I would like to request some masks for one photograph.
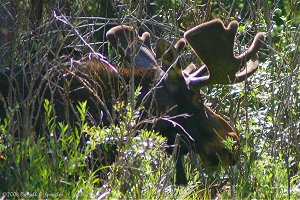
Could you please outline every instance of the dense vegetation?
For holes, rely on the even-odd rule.
[[[236,39],[237,43],[235,50],[237,53],[246,48],[256,32],[262,31],[267,33],[265,44],[259,52],[260,62],[259,70],[244,83],[226,86],[222,85],[215,85],[205,88],[207,102],[216,112],[225,114],[233,120],[241,136],[240,147],[240,161],[236,167],[226,168],[221,167],[214,172],[205,169],[195,155],[186,156],[189,181],[188,187],[174,186],[174,164],[171,157],[164,152],[165,139],[155,133],[142,130],[137,136],[135,127],[139,122],[139,108],[120,102],[114,106],[122,112],[120,124],[107,127],[90,126],[85,120],[87,109],[85,102],[78,102],[77,109],[81,122],[71,129],[66,122],[57,121],[51,100],[44,99],[41,103],[45,110],[44,133],[34,133],[30,120],[31,109],[21,113],[17,106],[8,110],[6,118],[0,118],[0,197],[17,198],[96,198],[179,199],[196,199],[216,197],[243,199],[300,199],[300,193],[300,68],[300,29],[300,0],[267,0],[204,1],[178,0],[169,1],[159,0],[97,0],[75,1],[3,0],[0,4],[0,70],[13,69],[24,65],[34,71],[54,67],[58,67],[71,60],[94,54],[105,56],[110,62],[120,65],[126,65],[107,43],[104,33],[112,26],[123,23],[138,27],[142,26],[152,33],[152,43],[161,36],[172,42],[182,37],[184,31],[210,19],[219,18],[226,22],[237,19],[240,24]],[[108,137],[118,143],[118,158],[111,166],[104,164],[93,171],[87,167],[87,159],[98,144],[102,144],[103,151],[109,151]],[[201,62],[195,56],[189,47],[181,54],[181,62],[186,65],[192,61],[200,66]],[[88,135],[89,141],[82,145],[82,135]],[[137,87],[131,103],[140,94]],[[19,120],[18,124],[11,118]],[[98,172],[103,175],[97,177]]]

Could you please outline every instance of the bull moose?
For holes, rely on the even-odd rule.
[[[233,53],[234,38],[239,24],[233,20],[226,28],[221,20],[217,19],[197,26],[185,32],[184,36],[174,46],[161,39],[157,41],[155,53],[150,47],[150,34],[146,32],[140,37],[136,33],[133,28],[125,25],[116,26],[107,32],[107,37],[112,46],[117,49],[122,56],[133,65],[129,68],[116,67],[105,60],[89,59],[85,58],[79,61],[70,62],[67,66],[59,68],[55,67],[40,70],[38,77],[27,68],[12,73],[11,69],[0,73],[0,117],[4,117],[9,111],[9,106],[16,106],[7,102],[9,97],[17,101],[21,110],[39,106],[42,99],[49,98],[53,95],[54,105],[58,121],[68,121],[71,127],[77,119],[73,106],[79,101],[87,101],[88,109],[87,117],[91,123],[102,126],[116,123],[113,104],[119,99],[127,101],[130,92],[128,84],[134,82],[135,87],[141,86],[141,94],[136,102],[137,106],[143,105],[145,109],[141,114],[144,119],[162,116],[153,119],[147,128],[155,130],[167,138],[168,152],[172,152],[175,146],[177,150],[176,169],[176,184],[186,185],[187,181],[183,161],[183,156],[192,151],[200,155],[202,163],[209,168],[220,164],[227,166],[236,164],[237,160],[235,153],[226,147],[223,141],[228,138],[238,142],[239,136],[235,128],[221,115],[217,114],[204,103],[201,87],[211,84],[232,84],[243,81],[256,71],[258,64],[257,53],[264,38],[263,33],[258,33],[249,49],[237,57]],[[178,62],[177,56],[186,44],[190,45],[199,58],[203,61],[204,65],[199,68],[192,63],[183,70]],[[33,131],[45,131],[40,125],[43,117],[37,108],[32,114],[31,118],[34,122]],[[18,92],[11,92],[12,88],[17,88]],[[165,120],[167,115],[173,121]],[[27,79],[31,80],[29,85]]]

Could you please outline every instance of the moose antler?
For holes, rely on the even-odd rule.
[[[221,20],[217,19],[197,26],[187,31],[184,35],[185,38],[205,65],[197,70],[193,64],[187,67],[183,72],[183,74],[188,85],[192,88],[196,90],[205,85],[210,84],[231,84],[243,81],[255,72],[258,66],[258,58],[257,53],[265,37],[264,33],[257,33],[251,46],[239,56],[235,56],[233,52],[234,39],[238,26],[238,22],[234,21],[230,22],[227,28],[226,28]]]
[[[144,32],[140,38],[137,34],[132,27],[125,25],[120,25],[115,27],[114,27],[107,32],[106,36],[114,48],[118,50],[121,55],[124,56],[127,61],[134,64],[138,68],[147,68],[151,66],[156,66],[158,65],[156,61],[155,56],[150,46],[150,35],[148,32]]]

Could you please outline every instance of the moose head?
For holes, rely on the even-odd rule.
[[[142,66],[134,65],[139,68],[146,68],[157,67],[160,59],[162,65],[162,69],[169,67],[176,58],[179,51],[181,51],[187,42],[192,48],[199,58],[203,61],[204,65],[198,68],[192,63],[182,70],[179,64],[174,64],[172,69],[169,70],[162,84],[164,89],[159,93],[161,97],[169,98],[169,104],[161,103],[165,106],[173,104],[177,106],[174,114],[188,113],[189,117],[175,119],[176,123],[182,126],[182,129],[174,126],[161,125],[157,126],[159,131],[168,138],[168,145],[174,145],[176,134],[181,135],[182,141],[180,144],[178,156],[176,162],[176,184],[187,184],[187,181],[182,161],[182,156],[191,150],[199,154],[203,164],[207,167],[213,167],[219,164],[226,166],[234,165],[237,161],[236,155],[224,146],[224,140],[230,138],[238,143],[239,137],[236,129],[232,126],[221,116],[217,114],[205,105],[200,91],[201,87],[211,84],[232,84],[244,81],[255,72],[258,67],[258,58],[257,53],[264,39],[264,33],[258,33],[255,37],[251,46],[245,52],[238,56],[235,56],[233,50],[234,40],[238,26],[237,22],[232,20],[226,28],[221,20],[216,19],[193,28],[184,33],[184,37],[177,42],[174,46],[161,39],[157,41],[155,54],[149,44],[149,33],[145,33],[134,42],[134,38],[125,35],[130,32],[132,37],[136,33],[129,27],[124,25],[115,27],[107,33],[107,37],[115,49],[119,49],[121,54],[126,56],[127,61],[132,62],[131,57],[127,55],[132,52],[132,48],[135,48],[137,53],[132,61],[143,60],[148,63]],[[153,62],[155,57],[158,62]],[[171,153],[172,148],[168,149]]]

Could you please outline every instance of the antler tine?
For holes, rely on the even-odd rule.
[[[182,69],[182,74],[185,80],[187,86],[190,87],[194,82],[198,82],[205,83],[209,80],[209,76],[207,72],[207,67],[204,65],[198,69],[197,68],[193,63],[190,63],[183,71]]]
[[[238,59],[244,59],[248,60],[252,58],[254,56],[255,56],[258,51],[262,45],[263,42],[266,36],[266,33],[262,32],[260,32],[256,34],[250,47],[243,53],[236,57]]]
[[[144,32],[140,38],[139,36],[139,41],[140,41],[149,49],[151,49],[150,38],[150,33],[148,32]]]
[[[186,40],[184,38],[180,38],[176,43],[174,46],[176,50],[177,49],[178,52],[181,52],[184,48],[186,44]]]
[[[194,73],[188,78],[189,86],[190,87],[196,90],[205,85],[210,84],[232,84],[243,81],[255,72],[258,66],[258,60],[257,53],[264,39],[264,33],[259,33],[256,35],[252,44],[248,50],[238,56],[234,56],[233,50],[234,40],[238,27],[238,22],[234,21],[230,22],[227,28],[226,28],[221,20],[217,19],[202,24],[191,29],[184,34],[185,39],[186,39],[196,53],[206,66],[206,71],[208,75],[203,76],[205,69],[199,70],[199,74]],[[243,69],[243,71],[239,70]]]
[[[138,68],[146,68],[154,66],[158,66],[156,61],[155,56],[150,46],[150,35],[148,32],[144,32],[141,37],[137,37],[137,33],[133,29],[133,28],[126,25],[121,25],[114,27],[107,32],[106,36],[108,40],[114,48],[118,50],[121,55],[129,62],[134,64]],[[134,42],[135,38],[137,41],[136,43]]]
[[[126,49],[128,48],[129,42],[131,42],[133,41],[133,37],[134,31],[133,33],[133,28],[126,25],[120,25],[110,29],[106,34],[106,36],[108,40],[112,45],[115,49],[117,49],[122,56],[125,56],[126,54]]]
[[[236,57],[239,61],[240,60],[241,65],[246,65],[246,67],[241,71],[236,74],[236,82],[240,82],[244,81],[247,77],[251,76],[256,70],[258,66],[258,57],[257,53],[261,46],[265,38],[266,34],[261,32],[257,33],[251,45],[248,50],[245,51],[245,52],[240,55]]]

